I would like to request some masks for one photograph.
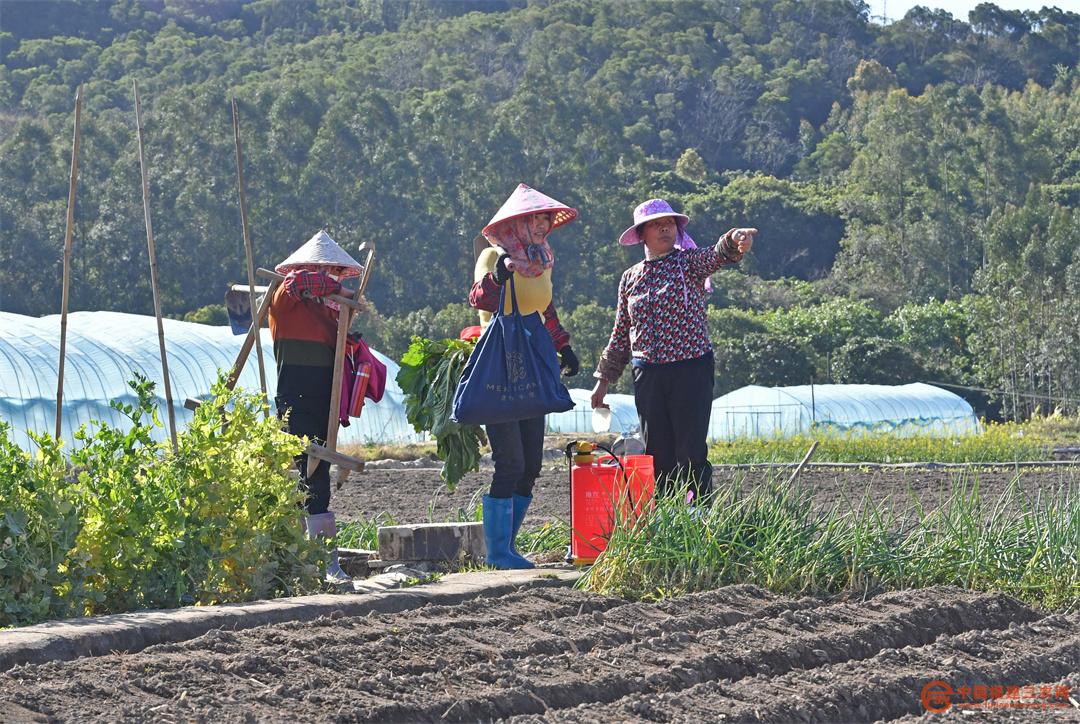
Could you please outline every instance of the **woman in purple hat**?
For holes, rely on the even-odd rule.
[[[676,212],[663,199],[650,199],[634,209],[634,224],[620,236],[619,243],[626,246],[643,244],[645,259],[624,272],[619,285],[616,316],[611,336],[593,375],[598,379],[590,398],[593,408],[602,407],[610,384],[615,383],[628,363],[632,365],[635,401],[647,453],[653,457],[658,490],[671,492],[675,480],[686,479],[696,499],[710,494],[712,470],[707,458],[707,434],[712,400],[714,361],[706,317],[706,282],[722,265],[736,263],[751,249],[756,228],[729,229],[714,246],[699,249],[686,232],[687,216]]]

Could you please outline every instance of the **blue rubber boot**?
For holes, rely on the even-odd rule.
[[[514,494],[512,497],[512,522],[510,551],[511,555],[522,560],[524,568],[533,568],[536,566],[521,554],[516,547],[516,538],[521,528],[528,508],[533,500],[532,496],[525,496]]]
[[[512,555],[510,549],[513,514],[513,501],[509,498],[494,498],[486,494],[483,498],[483,524],[486,549],[486,564],[499,569],[514,569],[530,567],[524,559]]]

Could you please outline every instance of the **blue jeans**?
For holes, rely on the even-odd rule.
[[[541,471],[545,425],[545,418],[541,416],[536,418],[484,426],[491,446],[495,469],[489,494],[493,498],[510,498],[515,493],[522,496],[530,496],[536,479]]]

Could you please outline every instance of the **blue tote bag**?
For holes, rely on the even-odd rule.
[[[488,425],[533,418],[550,413],[570,410],[575,406],[566,388],[560,380],[557,354],[550,336],[539,314],[522,315],[518,307],[513,274],[509,282],[513,314],[504,314],[506,284],[502,289],[497,310],[468,360],[455,394],[451,419],[462,424]]]

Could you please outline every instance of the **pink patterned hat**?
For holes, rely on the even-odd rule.
[[[667,201],[655,198],[645,201],[634,209],[634,224],[624,231],[619,238],[619,244],[626,246],[641,244],[643,240],[637,232],[637,227],[653,219],[662,217],[671,216],[676,218],[680,239],[686,235],[685,227],[689,220],[688,216],[675,212]]]
[[[567,206],[547,196],[524,184],[520,183],[516,189],[483,229],[482,233],[486,236],[493,227],[502,222],[512,219],[530,215],[535,213],[548,212],[552,213],[552,230],[575,219],[578,214],[577,210]]]

